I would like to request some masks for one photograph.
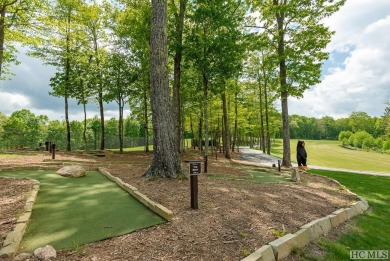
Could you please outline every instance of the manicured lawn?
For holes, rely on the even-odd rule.
[[[57,249],[74,249],[84,244],[112,237],[129,233],[136,230],[165,222],[165,220],[158,216],[103,175],[96,171],[89,171],[85,177],[77,178],[68,178],[59,176],[55,171],[41,170],[25,170],[12,172],[0,172],[0,176],[15,177],[29,177],[40,181],[40,188],[37,199],[34,205],[32,215],[21,245],[21,251],[31,251],[48,243]]]
[[[375,152],[370,152],[347,149],[340,146],[340,142],[336,141],[318,140],[305,140],[306,148],[308,155],[308,165],[314,165],[332,168],[349,169],[351,170],[381,172],[390,173],[390,154],[383,154]],[[282,140],[274,140],[272,148],[271,154],[278,157],[282,157]],[[298,140],[291,140],[291,160],[296,163],[296,145]]]
[[[322,249],[326,252],[326,257],[316,257],[306,253],[305,252],[302,260],[326,260],[330,261],[339,260],[350,260],[350,250],[386,250],[390,251],[390,177],[385,177],[365,175],[343,172],[319,170],[311,170],[310,172],[329,177],[337,180],[342,184],[347,187],[353,192],[365,198],[368,202],[372,210],[367,212],[360,216],[355,218],[356,222],[355,228],[345,234],[344,233],[338,241],[332,241],[325,239],[320,240],[316,245]]]

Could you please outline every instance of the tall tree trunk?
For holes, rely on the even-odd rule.
[[[282,166],[289,167],[291,166],[290,136],[289,129],[288,99],[287,80],[287,72],[285,54],[284,28],[284,13],[285,12],[281,11],[276,14],[277,23],[278,27],[278,48],[279,68],[279,72],[281,95],[282,118],[283,130],[283,153]],[[274,0],[274,5],[278,5],[278,0]]]
[[[5,5],[1,7],[0,14],[0,80],[1,80],[3,69],[4,50],[5,32],[5,24],[6,10],[7,6]]]
[[[99,88],[98,100],[100,113],[101,131],[101,137],[100,150],[104,150],[105,148],[105,127],[104,116],[103,99],[103,91],[101,85]]]
[[[83,136],[84,146],[85,146],[84,150],[87,150],[87,139],[86,135],[87,127],[87,121],[86,104],[84,98],[83,99],[83,110],[84,114],[83,129]]]
[[[260,125],[261,141],[261,145],[263,153],[265,153],[265,142],[264,125],[263,107],[262,90],[262,88],[260,80],[260,74],[258,78],[259,96],[259,100],[260,118]]]
[[[174,58],[174,71],[173,94],[173,106],[174,124],[176,136],[177,147],[180,154],[181,150],[181,136],[182,138],[181,131],[181,104],[180,97],[181,75],[182,48],[183,35],[184,17],[186,8],[187,0],[180,0],[180,7],[179,12],[176,16],[176,26],[175,24],[176,30],[176,48]]]
[[[223,142],[224,150],[225,154],[225,158],[229,159],[231,158],[230,149],[230,138],[229,131],[228,116],[226,98],[226,93],[227,92],[223,91],[222,96],[223,115],[223,124],[224,128],[223,135],[224,133]]]
[[[143,93],[143,97],[144,121],[144,143],[145,149],[144,149],[146,153],[149,153],[149,131],[148,127],[149,123],[148,118],[148,98],[146,88],[144,88]]]
[[[71,151],[71,140],[70,125],[69,120],[68,99],[68,94],[70,83],[70,35],[69,37],[70,30],[70,26],[71,18],[70,20],[70,15],[69,13],[67,18],[67,22],[66,43],[66,52],[67,52],[65,68],[65,81],[64,88],[65,108],[65,118],[66,122],[67,138],[67,151]]]
[[[235,114],[234,129],[233,140],[232,149],[233,153],[235,151],[235,147],[237,142],[238,126],[238,97],[237,99],[238,93],[236,89],[235,94]]]
[[[152,164],[144,176],[151,177],[176,178],[178,174],[182,174],[182,170],[174,131],[173,117],[170,102],[170,95],[168,69],[167,34],[167,4],[166,0],[152,0],[151,35],[151,98],[152,117],[153,129],[153,143],[154,147]]]
[[[124,103],[122,98],[120,94],[118,98],[119,112],[118,130],[119,132],[119,140],[120,154],[124,153],[123,152],[123,115]]]
[[[208,112],[207,114],[208,106],[208,81],[207,76],[205,72],[203,72],[203,85],[204,91],[203,95],[204,101],[203,107],[204,105],[204,116],[205,134],[205,147],[204,156],[207,157],[208,155],[208,144],[209,140],[208,135]]]
[[[192,114],[190,114],[190,127],[192,136],[191,141],[192,148],[195,149],[195,145],[194,134],[193,125]]]
[[[269,123],[269,119],[268,102],[268,84],[266,80],[264,87],[264,91],[265,109],[266,127],[266,142],[267,154],[271,155],[270,154],[271,147],[270,140]]]
[[[203,127],[203,110],[202,112],[203,107],[201,107],[199,122],[198,135],[198,147],[201,152],[203,149],[203,137],[202,133]]]

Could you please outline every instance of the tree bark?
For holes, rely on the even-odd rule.
[[[0,14],[0,80],[1,80],[3,69],[2,71],[3,66],[4,50],[5,32],[5,26],[6,8],[7,6],[5,5],[1,7]]]
[[[284,27],[284,12],[280,10],[276,15],[278,30],[278,46],[279,68],[279,72],[281,95],[282,116],[283,132],[283,153],[282,166],[288,167],[292,166],[291,163],[290,138],[289,128],[288,101],[287,76],[286,62],[285,55]],[[278,1],[274,0],[274,5],[278,5]]]
[[[225,156],[225,158],[230,159],[231,159],[230,148],[230,138],[229,131],[228,116],[226,100],[226,95],[225,91],[223,91],[222,96],[223,115],[223,119],[224,125],[223,123],[224,130],[223,135],[224,133],[223,141]]]
[[[235,94],[235,114],[234,129],[233,142],[232,146],[232,150],[233,152],[235,151],[235,147],[237,142],[238,128],[238,98],[237,100],[238,93],[236,89]]]
[[[153,143],[154,147],[152,164],[144,176],[149,177],[176,178],[178,174],[182,174],[182,170],[175,136],[172,111],[170,105],[170,94],[168,72],[167,32],[167,4],[166,0],[152,0],[151,36],[150,40],[151,46],[151,102],[153,130]]]
[[[83,135],[84,147],[85,145],[84,150],[87,150],[87,140],[86,136],[87,126],[87,121],[86,104],[84,98],[83,100],[83,110],[84,114],[83,129]]]
[[[99,105],[100,114],[101,130],[101,137],[100,150],[104,150],[105,148],[105,131],[104,116],[103,99],[103,92],[102,87],[99,87],[98,101]]]
[[[70,37],[69,35],[71,18],[70,20],[70,14],[68,14],[67,20],[67,24],[66,45],[66,50],[67,54],[65,68],[65,80],[64,89],[65,109],[65,115],[66,125],[67,135],[66,133],[67,139],[67,151],[71,151],[71,140],[70,125],[69,120],[68,99],[68,91],[70,84],[70,54],[71,56],[70,49]]]
[[[208,155],[208,115],[207,111],[208,109],[208,81],[207,76],[205,72],[203,72],[203,80],[204,102],[204,116],[205,134],[205,147],[204,156],[207,157]]]
[[[182,139],[181,130],[181,102],[180,97],[181,75],[182,48],[183,35],[184,17],[186,8],[187,0],[180,0],[180,7],[179,14],[176,14],[176,46],[177,44],[176,51],[174,57],[174,71],[173,94],[173,106],[174,124],[176,136],[176,141],[179,154],[181,151],[181,137]]]
[[[265,142],[264,125],[263,107],[262,90],[262,88],[260,80],[260,73],[258,78],[259,96],[259,101],[260,119],[260,125],[261,143],[261,147],[264,154],[265,152]]]
[[[144,138],[145,152],[148,153],[149,153],[149,134],[148,123],[149,125],[148,117],[148,113],[147,92],[145,88],[144,89],[144,95],[143,100],[144,106]]]

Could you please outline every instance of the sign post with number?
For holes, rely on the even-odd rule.
[[[190,163],[189,173],[190,175],[191,201],[191,208],[194,209],[198,209],[198,175],[202,174],[201,173],[201,162],[197,161],[189,161]]]

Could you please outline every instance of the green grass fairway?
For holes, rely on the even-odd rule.
[[[312,165],[323,166],[331,168],[350,169],[350,170],[379,172],[390,173],[390,155],[374,152],[369,152],[349,149],[341,147],[339,141],[317,140],[305,140],[306,148],[308,155],[308,166]],[[271,154],[278,157],[282,157],[282,140],[275,140],[272,146]],[[298,140],[293,139],[290,144],[291,148],[291,160],[296,163],[296,145]]]
[[[31,251],[48,243],[57,249],[74,249],[84,244],[128,233],[133,231],[165,222],[165,221],[100,173],[96,171],[87,172],[86,177],[76,178],[68,178],[59,176],[55,171],[41,170],[27,171],[1,172],[0,176],[15,177],[29,177],[40,181],[40,188],[37,199],[34,205],[31,219],[21,244],[21,251]]]
[[[373,210],[356,218],[356,227],[349,232],[342,235],[338,241],[322,240],[316,244],[327,253],[325,257],[313,257],[303,252],[304,258],[298,260],[326,260],[330,261],[339,260],[350,260],[349,250],[386,250],[390,251],[390,177],[385,177],[365,175],[351,173],[319,170],[311,170],[310,172],[329,177],[337,180],[352,191],[365,198]]]

